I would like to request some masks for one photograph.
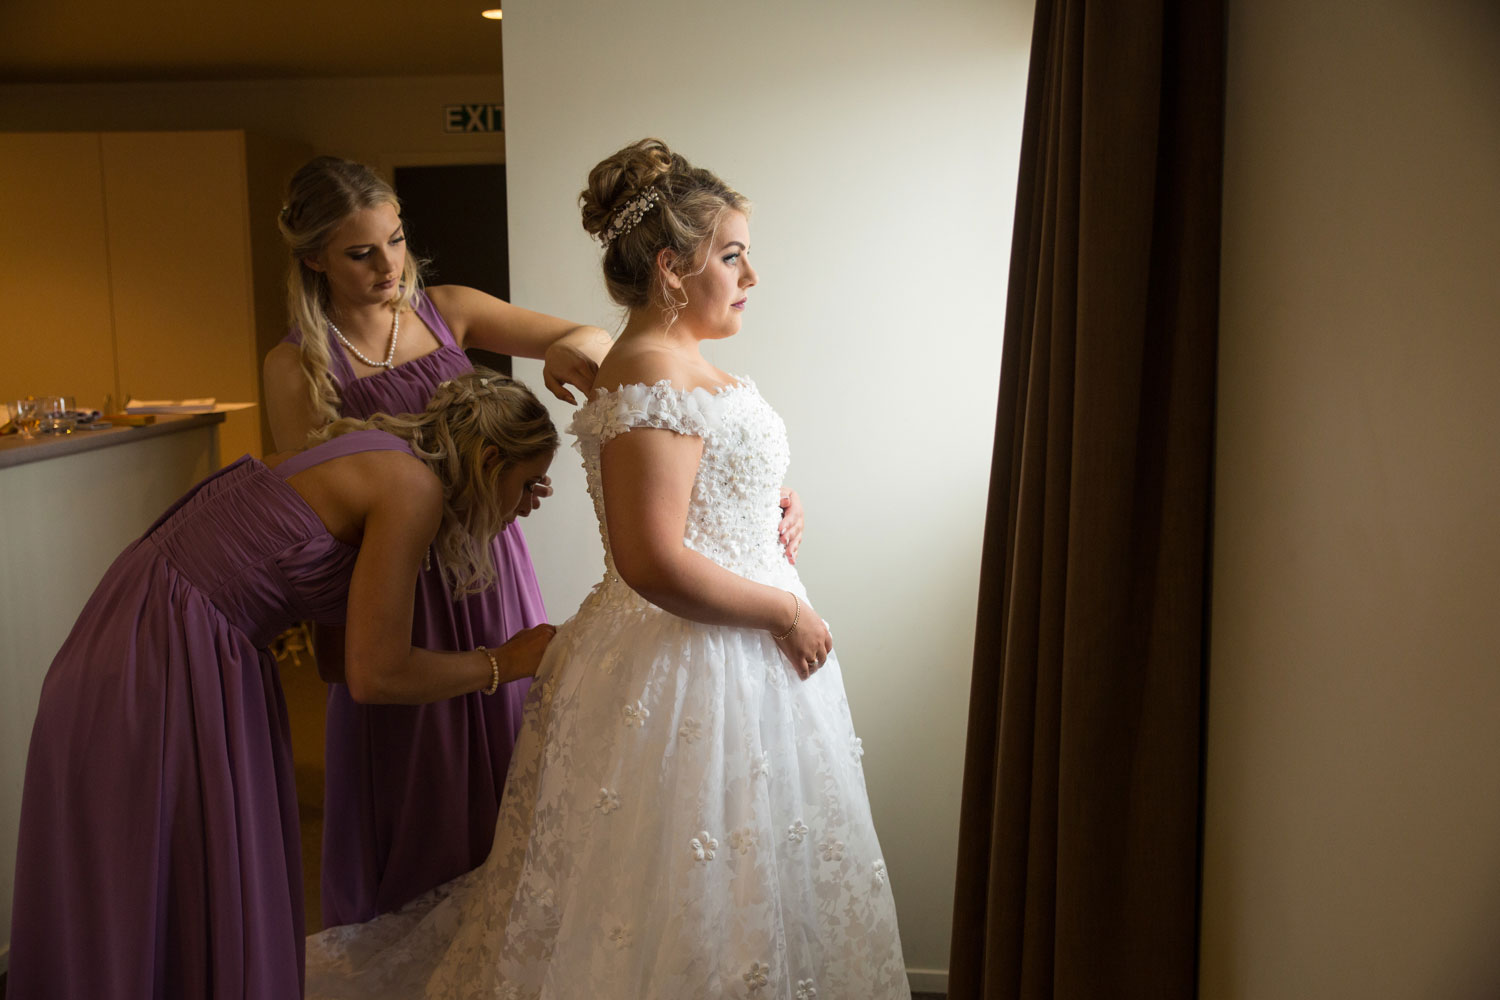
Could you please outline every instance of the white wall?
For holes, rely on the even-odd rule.
[[[217,424],[165,431],[160,424],[145,436],[90,450],[0,469],[0,511],[7,519],[7,529],[0,533],[0,696],[0,974],[8,969],[16,855],[26,759],[45,674],[100,579],[119,554],[191,485],[219,467]],[[100,496],[100,483],[108,483],[108,502],[92,504],[86,517],[63,498]]]
[[[1500,8],[1480,0],[1231,0],[1218,463],[1201,977],[1203,1000],[1485,999],[1500,996],[1500,464]]]
[[[919,988],[945,985],[980,544],[995,414],[1006,280],[1032,7],[1021,0],[947,0],[934,4],[773,0],[727,8],[685,0],[603,5],[583,0],[513,0],[506,8],[505,60],[513,288],[519,303],[614,329],[617,313],[604,294],[596,247],[580,228],[575,200],[593,164],[629,141],[652,134],[723,177],[753,200],[752,255],[761,276],[741,335],[707,350],[717,365],[752,377],[789,424],[794,458],[788,478],[806,500],[809,532],[798,563],[814,601],[833,625],[855,718],[867,748],[865,767],[875,817],[893,877],[908,965]],[[553,467],[560,494],[525,525],[553,618],[567,617],[602,572],[601,553],[576,454],[568,448]],[[520,365],[519,374],[540,385],[536,365]]]

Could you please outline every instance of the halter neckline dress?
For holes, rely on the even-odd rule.
[[[487,855],[530,680],[507,683],[493,696],[474,694],[422,706],[358,705],[341,684],[331,686],[327,710],[321,897],[324,926],[369,920],[482,863]],[[499,646],[520,630],[546,621],[545,609],[522,529],[513,523],[493,543],[497,585],[486,592],[453,601],[435,555],[418,580],[412,644],[428,650],[457,651]],[[438,339],[438,349],[390,369],[356,379],[350,360],[329,332],[331,372],[340,390],[342,416],[367,418],[376,413],[423,412],[437,384],[474,368],[430,299],[421,293],[413,298],[413,309]]]
[[[292,457],[273,470],[246,455],[196,485],[114,561],[89,599],[45,677],[31,739],[22,800],[7,989],[11,1000],[234,996],[251,1000],[284,1000],[301,994],[305,937],[300,839],[292,752],[284,697],[269,643],[296,621],[343,622],[356,548],[337,540],[286,479],[318,463],[367,450],[410,450],[404,442],[382,431],[348,433]]]

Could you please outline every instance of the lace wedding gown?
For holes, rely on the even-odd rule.
[[[490,856],[482,867],[371,923],[330,929],[308,941],[308,997],[495,998],[538,1000],[754,998],[758,1000],[877,1000],[909,997],[889,880],[870,816],[860,757],[836,655],[807,681],[800,680],[766,631],[699,624],[666,613],[630,590],[614,569],[604,524],[599,459],[602,444],[636,427],[662,428],[703,438],[704,447],[688,513],[686,545],[747,578],[806,595],[777,540],[779,487],[789,460],[784,424],[747,380],[715,392],[636,384],[596,395],[573,420],[604,543],[606,574],[550,645],[529,696]]]

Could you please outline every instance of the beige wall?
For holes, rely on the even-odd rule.
[[[626,142],[654,133],[719,173],[753,200],[752,255],[761,276],[742,333],[706,352],[727,371],[750,374],[788,423],[794,457],[789,479],[807,502],[808,533],[799,566],[815,603],[834,628],[856,724],[864,740],[867,783],[896,895],[907,962],[919,987],[940,988],[946,983],[961,776],[980,548],[996,402],[1006,276],[1031,15],[1030,2],[961,0],[914,6],[889,0],[833,4],[770,0],[729,10],[688,0],[602,5],[586,0],[516,0],[506,7],[505,53],[512,240],[514,289],[528,305],[613,327],[617,315],[603,292],[596,247],[580,229],[575,200],[591,165]],[[551,614],[566,617],[602,572],[599,544],[575,452],[565,448],[553,468],[559,495],[526,524]],[[539,384],[534,364],[517,370]]]
[[[1500,463],[1500,12],[1479,0],[1232,1],[1230,29],[1223,300],[1201,994],[1205,1000],[1332,1000],[1336,998],[1493,998],[1500,992]]]
[[[397,163],[499,161],[505,156],[503,134],[456,134],[443,132],[442,106],[459,103],[501,103],[503,90],[497,54],[495,75],[156,83],[49,85],[0,85],[0,131],[87,131],[236,129],[309,145],[317,152],[347,157],[382,167]]]

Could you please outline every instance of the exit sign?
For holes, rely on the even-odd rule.
[[[444,131],[450,133],[490,133],[503,131],[503,104],[458,104],[444,106]]]

